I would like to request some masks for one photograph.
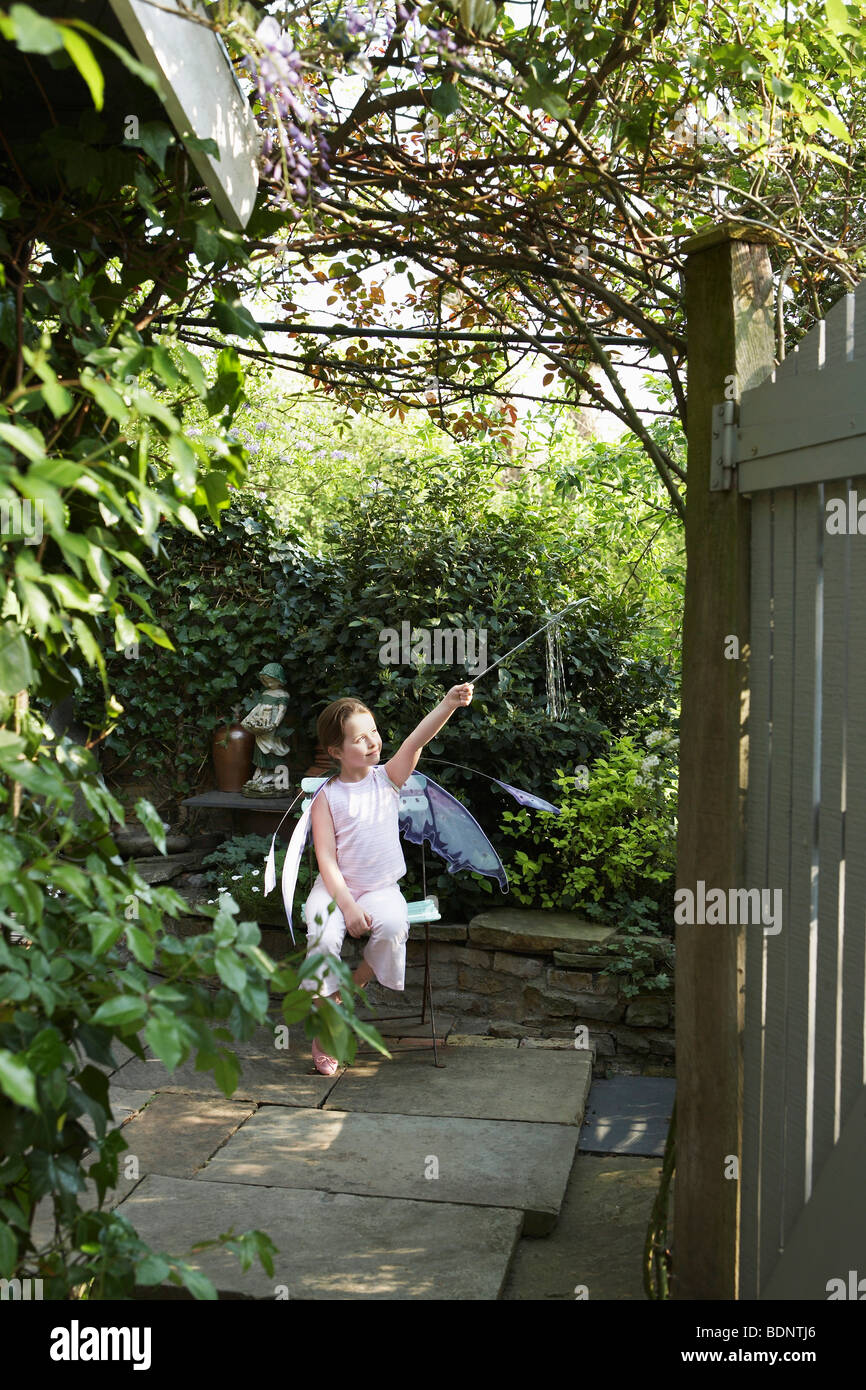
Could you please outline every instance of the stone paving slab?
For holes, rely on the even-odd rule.
[[[502,908],[478,914],[469,922],[469,940],[472,945],[492,947],[504,950],[531,952],[552,952],[558,950],[573,952],[585,951],[588,946],[602,944],[617,933],[618,928],[589,922],[576,913],[526,909]]]
[[[256,1027],[250,1039],[244,1040],[233,1039],[229,1040],[216,1038],[214,1043],[219,1047],[224,1047],[242,1059],[280,1058],[285,1056],[286,1052],[301,1049],[306,1044],[306,1034],[302,1022],[287,1026],[280,1017],[275,1017],[267,1022]],[[149,1045],[145,1044],[145,1053],[147,1058],[158,1060],[157,1055]],[[127,1050],[126,1061],[134,1056]],[[284,1040],[288,1041],[288,1047],[280,1045]],[[278,1028],[284,1031],[277,1032]]]
[[[412,1024],[411,1019],[403,1021],[383,1015],[378,1021],[361,1014],[361,1021],[371,1023],[384,1038],[402,1036],[431,1037],[431,1026],[429,1012],[425,1023]],[[444,1038],[454,1026],[455,1015],[435,1011],[436,1036]],[[407,1008],[401,1012],[410,1012]]]
[[[116,1039],[112,1043],[111,1050],[117,1061],[117,1067],[96,1061],[91,1058],[87,1058],[88,1063],[110,1077],[115,1076],[121,1067],[129,1060],[135,1056],[134,1052],[122,1042]]]
[[[589,1303],[581,1305],[589,1311],[601,1301],[647,1300],[643,1284],[643,1257],[646,1234],[661,1177],[661,1166],[657,1158],[598,1156],[577,1153],[557,1227],[545,1240],[522,1239],[519,1243],[501,1297],[503,1301],[572,1301],[584,1295]],[[672,1182],[668,1230],[669,1239],[673,1234],[674,1186]]]
[[[128,1122],[124,1129],[124,1136],[130,1153],[136,1157],[141,1176],[151,1173],[179,1177],[192,1177],[256,1110],[255,1102],[230,1100],[208,1096],[172,1093],[163,1091],[156,1094],[148,1107]]]
[[[605,1154],[624,1154],[663,1157],[676,1089],[676,1080],[672,1078],[623,1075],[606,1080],[595,1080],[578,1142],[581,1152]]]
[[[519,1209],[525,1216],[524,1234],[545,1236],[556,1224],[577,1145],[577,1126],[419,1116],[290,1110],[267,1107],[245,1122],[195,1176],[201,1181],[255,1184],[280,1188],[304,1188],[361,1195]]]
[[[521,1230],[522,1214],[514,1210],[223,1183],[216,1194],[211,1184],[198,1180],[149,1175],[123,1203],[121,1210],[150,1247],[186,1257],[212,1280],[220,1293],[235,1293],[262,1300],[284,1297],[295,1300],[497,1300]],[[233,1228],[237,1233],[256,1228],[268,1233],[278,1248],[272,1277],[257,1262],[244,1274],[237,1257],[217,1247],[188,1256],[191,1245]]]
[[[320,1105],[339,1078],[339,1072],[331,1078],[316,1072],[309,1050],[292,1048],[266,1057],[241,1058],[242,1073],[237,1088],[230,1098],[234,1101],[250,1100],[280,1105],[314,1108]],[[195,1071],[195,1058],[191,1058],[171,1073],[156,1058],[143,1062],[133,1058],[113,1078],[121,1085],[163,1092],[209,1095],[222,1100],[226,1098],[214,1079],[212,1072]]]
[[[109,1129],[118,1127],[132,1115],[146,1106],[154,1092],[144,1089],[131,1089],[117,1085],[110,1080],[108,1091],[109,1102],[114,1119],[114,1124],[109,1123]],[[83,1128],[94,1138],[96,1133],[93,1119],[88,1113],[78,1117]]]
[[[322,1107],[326,1112],[338,1111],[523,1121],[580,1125],[591,1082],[591,1060],[586,1052],[568,1052],[463,1046],[443,1051],[444,1068],[433,1067],[425,1057],[412,1052],[395,1054],[391,1061],[362,1058],[341,1074]]]

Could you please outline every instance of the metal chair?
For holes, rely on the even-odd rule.
[[[421,1009],[402,1014],[369,1017],[361,1021],[375,1023],[416,1019],[421,1026],[425,1023],[428,1004],[431,1024],[431,1043],[421,1048],[409,1047],[391,1047],[390,1052],[426,1050],[431,1046],[434,1054],[433,1065],[442,1068],[446,1065],[438,1056],[429,951],[430,942],[429,931],[430,924],[441,920],[436,897],[426,893],[426,858],[425,847],[422,840],[422,884],[423,898],[407,904],[409,925],[425,925],[425,969]],[[418,784],[412,787],[413,777],[409,777],[400,796],[400,810],[416,808],[421,804],[426,805],[424,797],[412,796],[412,790],[418,790]],[[315,793],[329,778],[302,778],[301,787],[305,793]],[[357,1049],[356,1056],[377,1053],[377,1049],[366,1047]],[[313,883],[313,847],[311,841],[308,852],[311,879]],[[307,810],[313,798],[309,794],[302,803],[302,813]]]

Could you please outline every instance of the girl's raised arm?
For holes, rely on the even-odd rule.
[[[420,722],[416,728],[403,742],[397,752],[385,765],[386,772],[395,786],[402,787],[417,766],[423,747],[432,740],[457,708],[471,703],[474,688],[472,683],[465,683],[451,688],[440,703]]]

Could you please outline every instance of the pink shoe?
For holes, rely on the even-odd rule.
[[[334,1058],[325,1053],[320,1047],[317,1040],[315,1038],[312,1043],[312,1057],[317,1070],[321,1074],[329,1076],[335,1074],[339,1067],[339,1062]]]

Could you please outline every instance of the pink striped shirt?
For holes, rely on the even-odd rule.
[[[407,872],[399,837],[398,807],[399,791],[391,781],[383,765],[375,765],[361,781],[347,783],[338,778],[324,785],[323,791],[330,808],[335,830],[337,864],[353,897],[396,883]]]

